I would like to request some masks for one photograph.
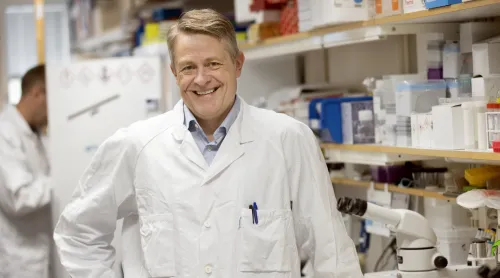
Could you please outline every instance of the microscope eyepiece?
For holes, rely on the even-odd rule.
[[[478,269],[477,274],[482,278],[488,278],[488,274],[489,274],[491,270],[490,269],[487,265],[483,265]]]
[[[363,200],[359,199],[352,199],[348,197],[342,197],[338,199],[337,208],[339,211],[347,214],[351,214],[359,216],[363,216],[366,212],[367,208],[367,202]]]
[[[446,268],[448,264],[448,261],[445,257],[441,256],[437,256],[434,260],[434,264],[437,269],[442,269]]]

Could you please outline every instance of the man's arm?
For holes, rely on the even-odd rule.
[[[132,209],[126,205],[133,195],[133,174],[136,155],[134,149],[127,141],[125,130],[120,130],[100,146],[88,168],[81,179],[73,195],[72,201],[66,206],[55,228],[54,238],[61,263],[72,278],[114,278],[118,275],[114,273],[113,266],[115,262],[115,250],[111,245],[116,227],[116,221]]]
[[[301,123],[293,123],[283,139],[291,186],[291,193],[293,204],[293,215],[297,238],[297,245],[302,258],[310,260],[314,270],[314,277],[345,278],[363,278],[355,247],[345,228],[341,214],[336,208],[336,200],[328,170],[322,154],[315,137],[310,128]]]
[[[17,217],[25,215],[35,211],[47,205],[51,199],[51,187],[49,184],[49,177],[41,174],[32,172],[29,168],[28,163],[29,158],[24,154],[20,147],[1,135],[0,136],[0,206],[4,212],[13,217]]]

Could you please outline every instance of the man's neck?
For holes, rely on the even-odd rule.
[[[232,109],[234,105],[234,101],[233,104],[227,108],[222,115],[220,117],[208,120],[198,119],[197,117],[197,120],[200,126],[203,130],[208,139],[211,141],[213,140],[213,136],[218,127],[221,125],[228,115]]]
[[[28,124],[33,131],[36,132],[36,128],[37,129],[33,122],[32,118],[32,114],[29,112],[33,110],[31,109],[29,109],[21,100],[16,106],[16,107],[18,111]]]
[[[227,111],[218,118],[214,119],[207,120],[197,119],[198,122],[204,133],[205,133],[207,137],[211,142],[213,139],[213,135],[217,129],[222,123],[229,113],[230,109]]]

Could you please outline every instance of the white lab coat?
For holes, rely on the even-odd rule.
[[[353,243],[347,234],[340,214],[336,209],[336,201],[324,159],[313,134],[307,126],[285,115],[249,106],[243,100],[240,113],[228,133],[212,164],[208,166],[191,135],[183,123],[182,100],[173,110],[152,119],[136,123],[119,131],[102,144],[82,178],[71,202],[64,210],[56,227],[54,236],[61,262],[73,278],[115,277],[112,268],[114,257],[110,244],[115,227],[115,220],[123,217],[123,267],[126,278],[166,277],[192,277],[243,278],[247,277],[292,278],[300,277],[300,257],[310,257],[316,273],[315,277],[362,278],[360,267]],[[258,224],[252,224],[252,215],[247,206],[256,201],[258,208]]]
[[[22,116],[15,107],[7,106],[0,114],[0,278],[44,278],[49,277],[49,268],[51,233],[51,214],[49,205],[51,194],[51,189],[49,185],[49,167],[44,148],[40,139],[31,129]]]

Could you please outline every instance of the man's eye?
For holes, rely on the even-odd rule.
[[[182,71],[191,70],[194,68],[191,66],[187,66],[183,68],[182,67]]]
[[[220,66],[220,63],[215,62],[211,62],[210,65],[211,67],[215,67]]]

